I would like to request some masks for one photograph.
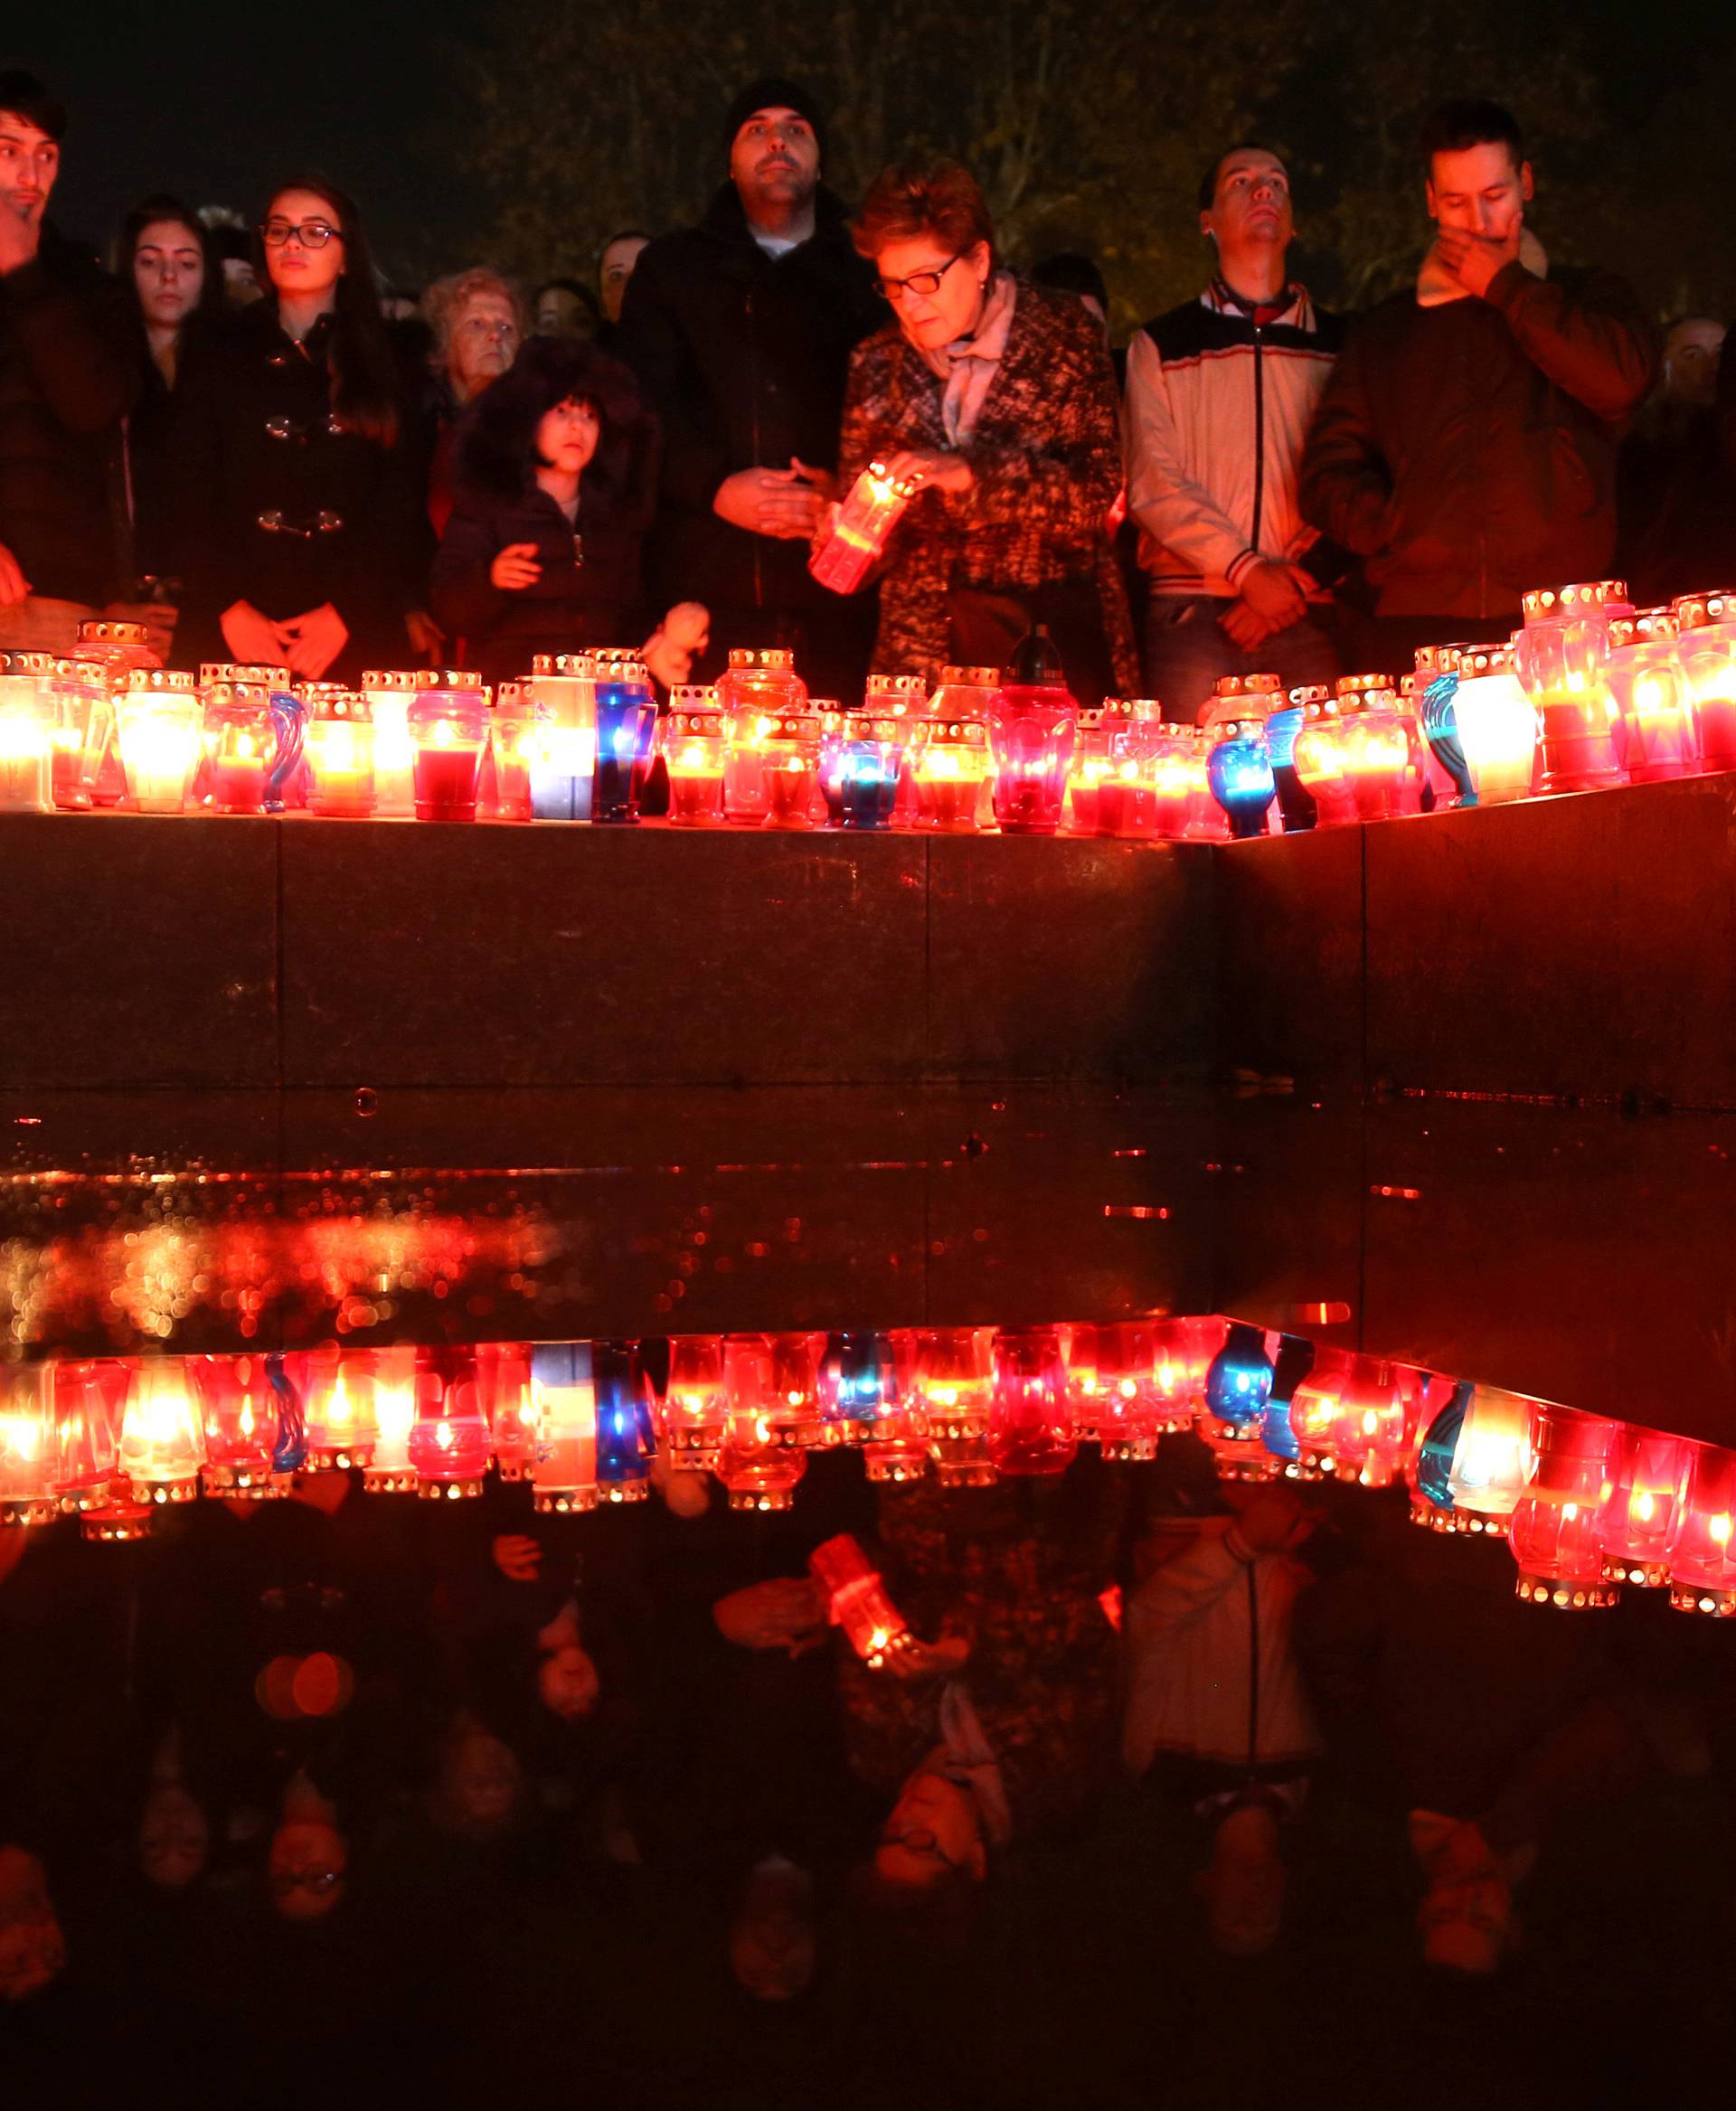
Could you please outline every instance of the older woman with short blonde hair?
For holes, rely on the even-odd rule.
[[[443,533],[453,505],[453,448],[456,426],[460,414],[494,382],[509,370],[528,332],[529,315],[523,291],[514,282],[487,267],[475,267],[432,283],[422,296],[421,311],[434,335],[435,394],[426,416],[427,510],[436,537]]]

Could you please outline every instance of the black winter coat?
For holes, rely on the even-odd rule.
[[[664,455],[655,564],[667,598],[695,598],[717,609],[782,612],[823,606],[829,598],[807,573],[807,544],[752,534],[722,520],[712,510],[713,495],[726,476],[749,466],[787,469],[793,456],[817,468],[835,466],[848,356],[856,344],[887,320],[871,267],[854,252],[840,203],[823,188],[816,196],[816,231],[811,239],[774,260],[755,241],[733,184],[722,186],[701,226],[656,239],[643,251],[626,294],[618,350],[640,377],[663,422]]]
[[[220,615],[240,598],[278,621],[332,603],[351,634],[328,678],[353,681],[364,667],[402,666],[410,652],[403,615],[424,598],[420,561],[427,542],[410,448],[403,438],[391,449],[332,423],[326,349],[330,325],[324,317],[300,345],[283,331],[269,297],[241,312],[193,345],[177,381],[173,448],[173,540],[186,589],[174,647],[179,665],[231,657],[222,640]]]
[[[118,590],[111,478],[118,458],[119,422],[137,392],[137,377],[128,355],[127,314],[118,287],[84,251],[44,226],[37,258],[0,278],[0,542],[13,553],[36,595],[100,607]]]
[[[1357,319],[1322,398],[1303,460],[1300,490],[1303,514],[1323,532],[1365,559],[1382,617],[1517,617],[1525,589],[1608,576],[1615,551],[1615,459],[1621,427],[1648,394],[1658,358],[1653,331],[1624,282],[1602,272],[1564,270],[1538,279],[1515,260],[1498,272],[1486,295],[1423,308],[1407,289]]]

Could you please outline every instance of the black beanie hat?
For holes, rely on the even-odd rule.
[[[724,144],[726,155],[731,152],[740,129],[757,110],[783,108],[794,110],[809,123],[816,137],[822,165],[827,150],[826,123],[823,108],[813,93],[797,82],[778,77],[764,77],[748,85],[731,100],[725,117]]]

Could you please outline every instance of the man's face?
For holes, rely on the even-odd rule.
[[[643,237],[630,236],[610,242],[603,251],[599,267],[600,297],[605,316],[610,323],[618,322],[627,287],[640,254],[647,243]]]
[[[1212,205],[1202,217],[1202,231],[1215,238],[1221,250],[1260,245],[1284,250],[1293,234],[1293,213],[1288,174],[1276,156],[1260,149],[1243,149],[1227,155],[1220,166]]]
[[[27,119],[14,112],[0,111],[0,207],[33,226],[40,223],[59,172],[60,150],[57,144]]]
[[[1533,193],[1530,163],[1515,163],[1507,144],[1496,140],[1434,155],[1427,187],[1428,210],[1439,225],[1499,241],[1507,240]]]
[[[1697,409],[1711,408],[1715,401],[1721,354],[1726,334],[1725,325],[1709,318],[1690,318],[1674,325],[1665,341],[1665,395],[1672,402]]]
[[[806,118],[788,108],[775,107],[753,112],[740,127],[731,151],[731,175],[750,213],[756,202],[797,210],[811,198],[818,184],[819,146],[812,127]]]

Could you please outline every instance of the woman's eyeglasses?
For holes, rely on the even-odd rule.
[[[282,218],[272,218],[264,222],[259,231],[263,241],[268,248],[278,248],[286,245],[293,237],[307,250],[322,250],[331,240],[344,240],[342,231],[323,221],[312,220],[296,223]]]
[[[895,302],[907,293],[927,297],[937,292],[947,270],[959,259],[955,255],[939,269],[920,271],[897,278],[879,278],[878,284],[880,292],[888,302]]]

